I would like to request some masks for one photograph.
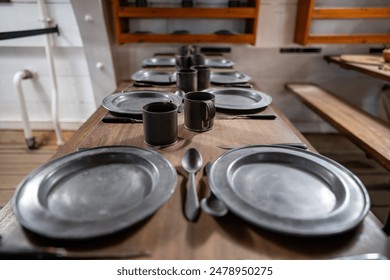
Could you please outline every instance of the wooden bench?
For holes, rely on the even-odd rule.
[[[364,111],[317,86],[313,84],[299,84],[287,83],[286,88],[292,91],[301,101],[315,112],[336,129],[347,137],[370,156],[390,171],[390,125],[372,116]],[[390,236],[390,212],[383,229],[386,234]]]
[[[388,170],[390,171],[390,125],[383,121],[374,117],[353,105],[330,93],[313,84],[287,83],[286,88],[290,90],[306,105],[341,133],[342,133],[375,160]]]

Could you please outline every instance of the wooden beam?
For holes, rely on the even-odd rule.
[[[124,18],[256,18],[257,16],[256,11],[258,10],[254,7],[242,8],[143,8],[123,7],[119,7],[117,15]]]
[[[306,41],[306,44],[355,44],[376,43],[380,44],[385,43],[390,43],[390,34],[363,34],[349,35],[345,34],[341,35],[335,35],[309,35]]]
[[[314,6],[314,1],[300,0],[299,0],[298,5],[297,16],[296,20],[295,33],[295,42],[305,45],[307,44],[308,35],[310,34],[310,30],[312,14]]]
[[[121,33],[117,39],[119,43],[164,43],[168,42],[177,43],[194,43],[199,42],[218,43],[222,42],[227,43],[240,43],[255,44],[256,38],[256,34],[234,34],[230,35],[208,34],[141,34]]]
[[[359,19],[390,18],[390,8],[314,8],[312,15],[312,19]]]

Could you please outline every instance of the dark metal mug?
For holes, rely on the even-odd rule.
[[[191,92],[186,94],[184,98],[184,126],[188,129],[194,131],[200,132],[207,131],[213,128],[214,124],[214,119],[216,112],[215,101],[215,97],[213,94],[206,92]]]
[[[176,63],[176,67],[178,70],[183,69],[189,69],[191,66],[191,56],[189,55],[176,55],[175,58]]]
[[[178,141],[178,128],[177,111],[177,107],[175,104],[168,102],[156,102],[147,104],[143,108],[143,113],[144,139],[145,143],[151,146],[168,146],[174,144]]]
[[[191,57],[191,62],[192,66],[205,65],[206,63],[206,56],[202,54],[198,53],[199,54],[192,54]]]
[[[200,65],[196,66],[192,66],[191,69],[197,70],[197,90],[200,91],[207,89],[210,87],[210,81],[211,69],[209,66],[205,65]]]
[[[176,82],[177,90],[180,90],[186,93],[194,91],[197,91],[197,70],[193,69],[179,69],[176,73]]]

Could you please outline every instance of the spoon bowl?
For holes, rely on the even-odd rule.
[[[199,203],[195,181],[195,175],[200,169],[202,167],[203,161],[202,157],[198,151],[194,148],[190,148],[184,153],[182,160],[182,166],[185,171],[189,174],[189,179],[188,188],[185,201],[185,215],[189,221],[193,221],[198,217],[199,213]]]
[[[220,217],[224,216],[227,214],[228,210],[224,203],[216,197],[209,187],[209,194],[207,198],[206,197],[201,200],[201,204],[200,205],[203,211],[208,214],[213,216]],[[205,167],[206,174],[209,179],[209,177],[212,164],[208,162]]]

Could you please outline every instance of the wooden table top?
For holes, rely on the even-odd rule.
[[[351,62],[341,59],[341,56],[325,56],[324,58],[327,62],[336,64],[337,65],[346,69],[351,69],[370,76],[384,81],[390,82],[390,67],[388,63],[386,64],[388,65],[386,69],[382,69],[377,65],[370,65],[368,64]]]
[[[149,218],[138,224],[113,235],[80,243],[63,243],[39,237],[21,228],[13,216],[11,202],[0,211],[0,232],[3,236],[3,244],[11,245],[36,246],[59,246],[78,251],[98,250],[103,252],[124,251],[136,248],[150,252],[150,255],[138,258],[153,259],[325,259],[340,256],[371,252],[386,253],[387,238],[382,231],[380,223],[371,212],[358,227],[346,233],[331,237],[313,238],[294,237],[268,231],[249,224],[231,213],[221,218],[214,218],[202,212],[196,222],[187,221],[183,213],[183,204],[187,181],[187,177],[180,164],[184,152],[189,148],[196,148],[202,154],[204,165],[209,161],[213,161],[225,152],[216,146],[221,145],[238,146],[252,144],[265,144],[307,142],[273,103],[265,109],[263,113],[275,113],[278,117],[274,120],[224,120],[216,119],[213,130],[202,133],[191,132],[183,127],[183,113],[179,113],[179,140],[177,144],[166,148],[156,148],[154,149],[168,159],[176,169],[178,174],[176,190],[168,202]],[[138,123],[122,124],[103,123],[101,120],[108,112],[101,106],[86,122],[65,145],[61,146],[54,157],[59,157],[73,152],[79,148],[83,148],[112,145],[128,145],[147,148],[143,141],[143,125]],[[198,172],[195,179],[199,186],[198,193],[201,199],[207,192],[207,180],[202,172]],[[118,91],[126,87],[130,84],[126,82],[119,86]],[[164,89],[173,90],[169,86]]]

